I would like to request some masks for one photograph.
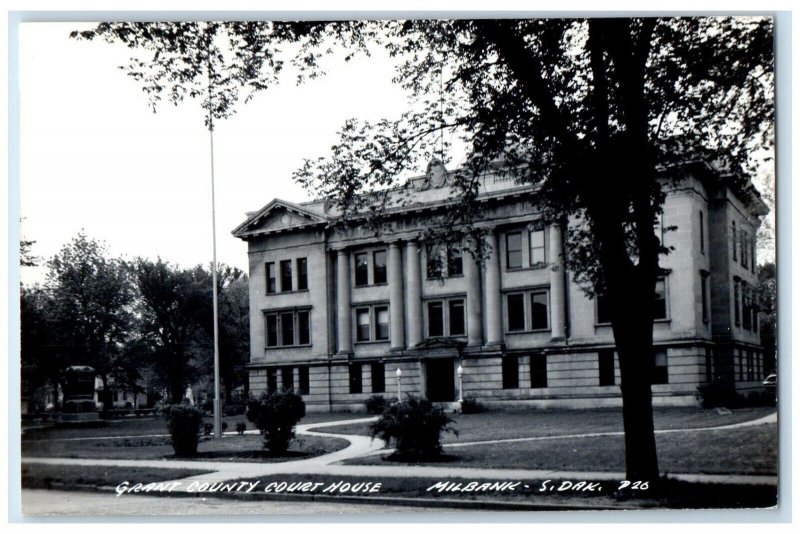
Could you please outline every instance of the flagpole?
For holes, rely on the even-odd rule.
[[[208,61],[208,68],[209,114],[208,121],[210,148],[210,155],[212,234],[212,279],[213,329],[214,369],[214,399],[213,403],[214,421],[214,434],[216,438],[221,438],[221,417],[220,384],[219,341],[218,314],[218,294],[217,271],[215,190],[213,122],[213,108],[211,98],[212,93],[210,44],[209,42]]]
[[[212,214],[212,254],[213,258],[212,271],[212,278],[213,290],[212,294],[213,310],[214,375],[214,400],[213,404],[214,414],[214,431],[216,439],[221,437],[221,418],[220,385],[219,342],[218,313],[218,293],[217,270],[216,238],[215,193],[214,158],[213,127],[210,123],[209,134],[210,132],[211,168],[211,192]]]

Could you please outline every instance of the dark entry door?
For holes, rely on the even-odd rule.
[[[442,359],[431,359],[426,362],[426,387],[427,399],[432,402],[451,402],[455,400],[454,367],[454,358],[444,358]]]

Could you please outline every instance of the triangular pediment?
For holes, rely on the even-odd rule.
[[[234,236],[243,238],[253,235],[271,233],[327,222],[327,218],[302,206],[286,201],[275,199],[257,212],[249,215],[247,220],[231,232]]]

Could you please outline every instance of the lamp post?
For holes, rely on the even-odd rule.
[[[397,392],[398,402],[401,402],[401,393],[402,395],[401,386],[401,380],[402,372],[400,368],[398,367],[395,374],[396,375],[397,387]]]
[[[463,377],[464,369],[460,364],[457,369],[457,373],[459,386],[459,397],[458,401],[460,405],[463,404]]]

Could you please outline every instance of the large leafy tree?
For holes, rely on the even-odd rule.
[[[207,126],[233,112],[236,101],[274,84],[288,58],[301,78],[320,74],[320,57],[341,45],[350,53],[369,53],[370,46],[385,46],[398,62],[398,79],[417,100],[399,120],[370,123],[347,121],[330,155],[306,163],[296,177],[316,192],[335,201],[344,219],[365,216],[380,229],[385,208],[404,196],[387,193],[403,185],[402,177],[446,150],[444,131],[456,134],[471,150],[465,164],[454,176],[453,204],[426,238],[436,240],[469,239],[479,257],[483,253],[477,225],[482,215],[477,201],[480,176],[499,162],[520,181],[540,185],[536,201],[544,217],[554,224],[577,219],[585,223],[568,227],[568,264],[590,295],[602,291],[611,304],[611,320],[620,361],[627,474],[629,479],[654,480],[659,476],[653,429],[650,381],[655,285],[660,272],[659,257],[667,251],[652,230],[663,203],[663,172],[699,158],[717,164],[735,187],[746,187],[740,174],[755,167],[750,155],[755,147],[771,150],[773,109],[772,21],[768,18],[706,17],[685,18],[387,21],[104,24],[73,36],[88,39],[99,37],[153,54],[132,60],[126,71],[142,83],[154,106],[166,95],[175,104],[187,97],[202,99]]]
[[[200,267],[189,269],[181,268],[159,259],[155,261],[139,258],[130,265],[138,294],[137,309],[140,325],[140,343],[150,347],[153,369],[158,376],[163,377],[162,385],[167,389],[171,402],[178,403],[182,400],[186,386],[196,378],[198,371],[193,362],[203,350],[203,330],[201,324],[207,308],[211,290],[210,275]]]
[[[67,365],[64,354],[59,350],[57,333],[52,312],[53,306],[49,292],[41,286],[25,287],[21,287],[20,325],[21,387],[23,398],[29,401],[29,410],[36,411],[46,407],[41,403],[40,394],[45,392],[48,387],[54,392],[53,399],[57,399],[57,386],[61,379],[61,373]]]
[[[47,290],[49,309],[46,313],[52,328],[50,337],[53,341],[48,351],[52,366],[58,364],[60,372],[67,365],[88,365],[94,368],[103,381],[105,395],[109,390],[109,379],[118,374],[121,354],[133,330],[132,302],[134,297],[133,287],[124,263],[120,260],[108,257],[106,246],[81,232],[48,261]],[[103,398],[104,406],[108,406],[108,398]]]

